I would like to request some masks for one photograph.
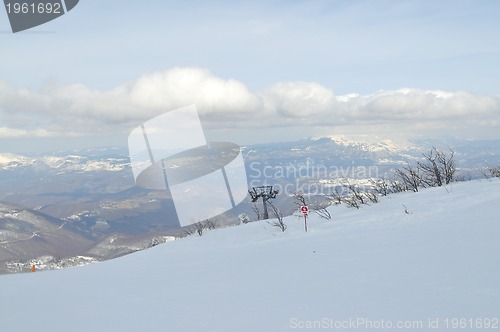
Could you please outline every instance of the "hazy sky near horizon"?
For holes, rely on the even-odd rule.
[[[12,35],[5,10],[0,10],[0,152],[28,151],[46,148],[74,148],[86,146],[126,145],[127,133],[145,120],[178,107],[196,103],[209,138],[242,144],[336,134],[403,136],[452,135],[475,138],[500,138],[500,1],[247,1],[153,1],[82,0],[71,12],[53,21],[25,32]]]

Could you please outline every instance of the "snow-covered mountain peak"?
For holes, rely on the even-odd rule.
[[[33,164],[35,160],[32,158],[27,157],[20,155],[9,153],[0,153],[0,169],[5,169],[3,170],[14,168],[20,166],[25,166]]]
[[[416,147],[407,141],[403,139],[396,141],[393,139],[383,137],[367,135],[348,136],[342,135],[332,135],[327,137],[329,139],[339,145],[347,147],[353,147],[369,152],[377,152],[381,151],[390,152],[398,152],[416,149]]]
[[[64,156],[56,155],[47,155],[34,157],[30,157],[9,153],[0,153],[0,169],[5,170],[10,170],[21,167],[34,166],[42,166],[59,171],[78,171],[82,172],[103,171],[119,171],[129,167],[129,160],[125,157],[120,158],[112,157],[106,157],[92,158],[85,156],[72,154]]]

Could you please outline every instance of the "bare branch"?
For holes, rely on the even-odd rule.
[[[216,229],[218,225],[217,221],[216,220],[212,220],[208,219],[205,222],[205,227],[210,230]]]
[[[491,177],[500,177],[500,166],[488,166],[487,169]]]
[[[404,182],[399,181],[395,175],[394,177],[390,182],[390,184],[391,192],[396,193],[401,192],[408,191],[408,187],[406,186]]]
[[[396,177],[404,183],[408,189],[415,191],[413,192],[418,192],[420,186],[422,186],[422,178],[419,167],[415,168],[408,163],[401,169],[396,169],[395,171]]]
[[[355,207],[353,208],[359,209],[360,207],[359,203],[355,196],[354,195],[350,195],[350,196],[345,197],[342,199],[345,204],[350,208]]]
[[[195,233],[197,228],[193,227],[193,225],[188,225],[190,226],[183,227],[183,233],[185,236],[189,236]]]
[[[335,192],[332,193],[332,194],[325,196],[332,201],[333,201],[333,204],[341,204],[342,202],[343,195],[342,190],[339,189],[339,187],[335,187]]]
[[[386,180],[385,178],[381,178],[383,179],[373,180],[372,178],[371,182],[374,189],[377,193],[381,195],[386,196],[392,192],[391,187],[391,182]]]
[[[273,213],[276,218],[276,220],[271,221],[267,221],[268,223],[269,224],[275,227],[277,227],[283,232],[287,229],[287,225],[285,224],[283,220],[283,216],[280,210],[275,206],[269,202],[269,204]]]
[[[426,162],[418,162],[418,167],[422,173],[422,185],[430,187],[441,186],[444,184],[448,184],[454,180],[457,169],[455,158],[455,152],[449,147],[450,154],[447,154],[439,150],[434,146],[428,154],[423,153]]]
[[[206,228],[206,227],[205,223],[201,222],[197,222],[199,223],[194,224],[196,232],[197,232],[199,236],[202,236],[203,232]]]
[[[256,203],[257,202],[253,202],[252,210],[254,211],[257,217],[257,220],[261,220],[262,219],[261,216],[260,211]]]
[[[322,218],[329,220],[333,219],[332,218],[331,213],[328,211],[327,206],[326,206],[319,204],[313,204],[312,206],[312,210],[319,216]]]

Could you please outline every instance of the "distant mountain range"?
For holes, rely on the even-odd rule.
[[[92,240],[81,233],[74,229],[72,224],[22,206],[10,203],[0,202],[0,264],[4,264],[7,262],[17,261],[21,262],[44,255],[50,255],[54,257],[78,255],[92,244]]]
[[[154,239],[165,239],[169,236],[182,236],[183,232],[172,216],[175,210],[172,202],[166,192],[145,189],[135,186],[126,149],[113,147],[58,152],[49,154],[17,155],[0,153],[0,265],[9,261],[24,261],[46,255],[62,257],[70,257],[80,254],[102,259],[114,257],[152,245]],[[407,161],[415,161],[433,146],[443,149],[453,148],[462,174],[473,178],[482,177],[481,167],[500,164],[500,140],[479,141],[448,138],[418,140],[398,143],[388,140],[359,141],[344,137],[325,137],[289,142],[281,142],[242,147],[250,186],[273,185],[282,190],[275,203],[287,216],[296,210],[290,192],[306,192],[312,187],[326,189],[345,180],[362,181],[369,177],[389,177],[392,169],[399,167]],[[248,199],[234,209],[216,218],[220,226],[238,223],[238,215],[243,212],[255,219],[252,203]]]

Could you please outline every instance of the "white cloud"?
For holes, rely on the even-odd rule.
[[[0,82],[0,118],[2,122],[0,137],[42,137],[64,135],[81,135],[100,132],[126,132],[149,118],[167,111],[194,103],[211,128],[226,129],[297,125],[306,126],[369,125],[392,124],[409,124],[415,126],[443,128],[466,124],[478,126],[495,127],[500,123],[500,99],[495,96],[478,95],[460,91],[425,90],[408,88],[388,91],[380,91],[367,95],[354,94],[335,96],[333,90],[314,82],[280,82],[263,91],[251,92],[243,82],[218,77],[203,69],[195,68],[175,68],[162,72],[146,74],[134,81],[124,83],[113,89],[105,91],[95,90],[80,84],[53,86],[47,86],[39,90],[17,89]]]
[[[311,82],[285,82],[274,85],[263,94],[268,109],[282,114],[285,116],[300,117],[306,117],[315,116],[333,110],[335,100],[333,91],[317,83]]]
[[[250,92],[244,84],[236,80],[219,78],[211,74],[206,70],[195,68],[175,68],[164,72],[145,75],[127,87],[132,102],[136,105],[145,109],[151,108],[164,111],[190,104],[197,104],[202,113],[232,113],[253,111],[262,106],[260,98]]]
[[[493,115],[500,110],[499,105],[499,100],[492,97],[475,95],[460,91],[456,92],[449,92],[438,90],[404,89],[392,91],[381,91],[371,95],[365,96],[359,98],[360,106],[369,118],[373,118],[391,120],[400,120],[421,121],[455,119],[465,117],[478,117],[489,114]]]
[[[4,127],[0,127],[0,137],[18,138],[31,137],[44,138],[49,137],[72,136],[79,136],[79,134],[75,133],[59,132],[49,131],[45,129],[27,130]]]

